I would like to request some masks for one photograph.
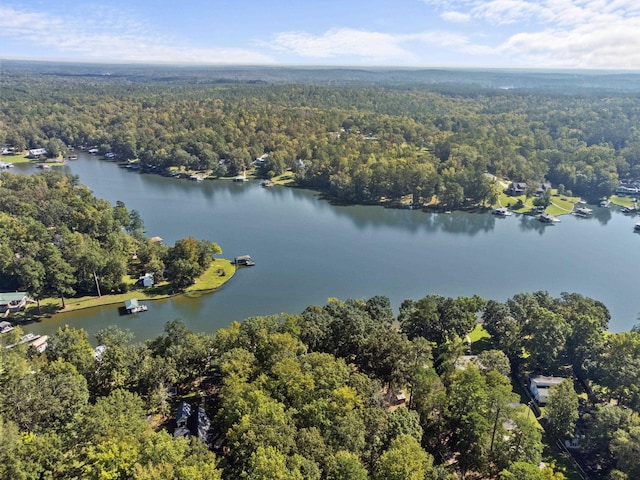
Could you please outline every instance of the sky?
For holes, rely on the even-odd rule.
[[[24,59],[127,63],[280,65],[300,65],[493,68],[546,68],[640,70],[640,0],[238,0],[0,0],[0,59]]]

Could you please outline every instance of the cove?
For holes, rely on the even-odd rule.
[[[282,313],[299,314],[307,305],[324,305],[328,298],[367,298],[377,295],[388,295],[396,312],[404,298],[418,299],[430,293],[448,296],[475,295],[503,301],[517,293],[545,290],[555,297],[562,292],[576,292],[603,302],[611,311],[610,331],[627,331],[636,323],[640,305],[636,277],[640,260],[640,235],[632,233],[636,220],[613,209],[594,207],[594,218],[584,219],[565,214],[558,225],[543,225],[534,218],[519,215],[501,219],[493,215],[458,212],[442,214],[368,206],[334,206],[314,192],[286,187],[262,188],[258,182],[236,183],[225,180],[195,182],[133,172],[81,152],[78,160],[67,162],[64,170],[75,175],[97,195],[114,203],[118,200],[141,213],[148,236],[161,236],[168,245],[187,236],[214,241],[221,246],[225,259],[249,253],[258,265],[241,270],[216,293],[194,299],[181,296],[149,303],[148,312],[120,317],[116,305],[60,314],[25,327],[27,331],[49,335],[65,324],[87,330],[91,334],[112,323],[131,330],[139,341],[158,335],[167,321],[179,318],[193,331],[211,332],[247,317]],[[18,164],[13,173],[35,173],[32,165]]]

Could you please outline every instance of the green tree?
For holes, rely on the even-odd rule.
[[[96,364],[93,353],[93,349],[88,340],[88,334],[83,329],[70,328],[67,324],[63,327],[59,327],[56,333],[48,341],[46,353],[47,357],[53,359],[60,359],[71,364],[82,374],[86,377],[92,370]]]
[[[421,447],[416,439],[408,435],[400,435],[393,440],[389,448],[382,454],[375,467],[374,478],[382,480],[421,480],[429,477],[433,468],[433,458],[426,452]]]
[[[575,422],[578,418],[578,396],[574,389],[572,381],[566,378],[563,382],[558,385],[550,387],[547,403],[545,410],[545,416],[547,423],[545,428],[551,437],[561,440],[565,437],[573,435]]]

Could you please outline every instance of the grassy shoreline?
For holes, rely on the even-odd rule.
[[[45,298],[40,301],[40,307],[42,314],[38,313],[38,307],[34,304],[23,311],[12,314],[10,319],[17,323],[29,322],[41,317],[47,317],[57,314],[61,314],[95,307],[99,307],[122,303],[127,300],[135,298],[141,301],[151,301],[164,299],[182,295],[190,297],[197,297],[214,292],[231,279],[235,272],[235,267],[232,262],[226,259],[215,259],[206,271],[197,279],[195,283],[183,291],[174,292],[168,282],[163,282],[155,286],[144,289],[131,290],[125,293],[108,295],[65,298],[65,308],[61,308],[61,298]]]

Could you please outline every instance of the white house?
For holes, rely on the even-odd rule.
[[[44,148],[38,148],[36,149],[31,149],[30,148],[28,157],[31,158],[38,158],[42,156],[47,156],[48,154],[47,150]]]
[[[545,405],[547,402],[549,390],[550,387],[558,385],[566,379],[561,377],[536,375],[529,378],[530,380],[529,390],[536,401],[538,405]]]
[[[145,275],[140,277],[139,276],[138,282],[144,287],[150,287],[154,285],[154,277],[153,273],[145,273]]]

